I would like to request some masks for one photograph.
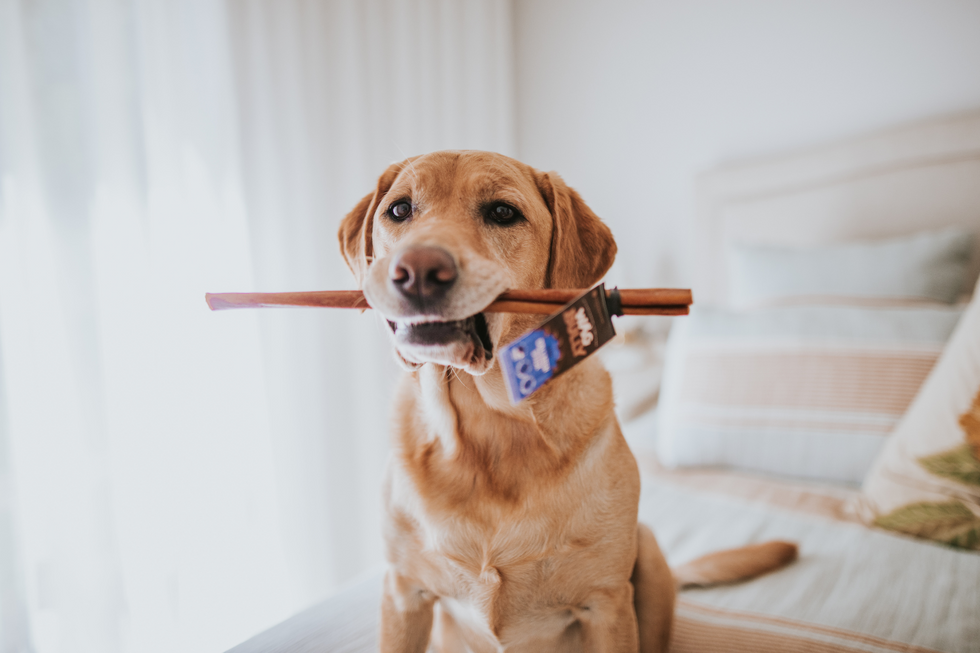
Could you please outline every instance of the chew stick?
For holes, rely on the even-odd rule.
[[[307,292],[257,293],[206,293],[206,300],[211,310],[224,310],[238,308],[276,307],[320,307],[366,309],[371,308],[361,291],[313,291]],[[538,290],[513,290],[505,292],[485,308],[483,312],[498,312],[551,314],[583,293],[586,289],[542,289]],[[619,291],[624,314],[631,315],[686,315],[692,300],[691,290],[682,289],[625,289]]]
[[[635,306],[691,305],[692,301],[692,294],[690,290],[684,289],[667,289],[651,288],[649,289],[619,289],[621,302],[624,307]],[[541,289],[533,290],[519,289],[507,291],[498,297],[497,301],[522,301],[555,304],[562,306],[572,301],[588,289]]]
[[[299,307],[343,308],[366,309],[371,308],[360,290],[350,291],[320,291],[264,293],[206,293],[205,297],[209,307],[212,311],[240,308]]]

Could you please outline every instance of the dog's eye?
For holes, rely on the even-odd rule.
[[[412,213],[412,206],[410,202],[402,200],[391,205],[387,212],[388,216],[394,221],[399,222],[406,220]]]
[[[494,203],[488,207],[487,214],[488,218],[495,223],[501,225],[507,225],[515,223],[523,218],[522,214],[515,208],[505,203]]]

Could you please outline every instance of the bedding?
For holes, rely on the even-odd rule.
[[[653,457],[639,455],[645,471],[639,518],[653,527],[672,565],[716,549],[775,537],[800,543],[800,561],[788,568],[744,584],[682,592],[671,652],[702,651],[923,651],[976,652],[980,634],[980,556],[864,527],[846,509],[857,491],[827,485],[774,479],[733,472],[696,470],[660,471]]]
[[[967,273],[973,246],[973,234],[960,229],[948,229],[932,232],[921,232],[910,237],[800,248],[738,244],[732,245],[729,254],[729,270],[733,305],[740,307],[767,305],[778,301],[820,298],[861,298],[954,303],[967,287]]]
[[[935,305],[928,307],[791,306],[747,311],[695,306],[688,318],[676,321],[668,342],[661,400],[658,453],[666,467],[723,466],[789,476],[860,484],[883,444],[933,366],[962,312],[961,308]]]
[[[977,293],[963,317],[937,365],[878,458],[864,484],[864,495],[855,502],[856,509],[871,524],[969,549],[980,550],[980,293]]]
[[[758,653],[800,651],[819,653],[834,651],[874,653],[913,652],[976,653],[980,635],[980,556],[862,526],[844,507],[857,491],[810,483],[785,481],[731,472],[695,470],[663,471],[650,453],[638,453],[643,478],[639,520],[651,525],[672,565],[720,548],[775,538],[793,539],[801,544],[801,560],[785,569],[743,584],[681,592],[671,645],[672,653]],[[372,653],[377,650],[377,626],[382,572],[378,570],[338,595],[232,649],[231,653],[314,653]]]

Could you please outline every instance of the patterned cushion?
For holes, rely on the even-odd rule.
[[[863,496],[854,506],[864,519],[881,527],[969,549],[980,550],[980,293],[978,293],[964,315],[941,358],[873,467],[864,485]]]
[[[744,312],[715,308],[695,308],[690,317],[677,321],[668,345],[662,393],[658,455],[667,467],[717,465],[798,477],[860,483],[883,445],[933,366],[962,312],[961,308],[933,305],[929,307],[873,308],[854,306],[807,306],[772,308]]]

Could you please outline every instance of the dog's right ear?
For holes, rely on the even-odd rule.
[[[560,176],[553,172],[547,173],[536,172],[535,177],[538,188],[552,216],[553,228],[546,282],[547,288],[590,288],[604,276],[614,262],[617,247],[611,231],[585,203],[575,190],[567,186]]]
[[[407,159],[404,161],[391,164],[379,178],[376,189],[361,199],[352,211],[348,213],[342,221],[338,233],[341,252],[348,266],[354,275],[360,287],[374,253],[372,240],[373,218],[378,206],[403,168],[413,160]]]

